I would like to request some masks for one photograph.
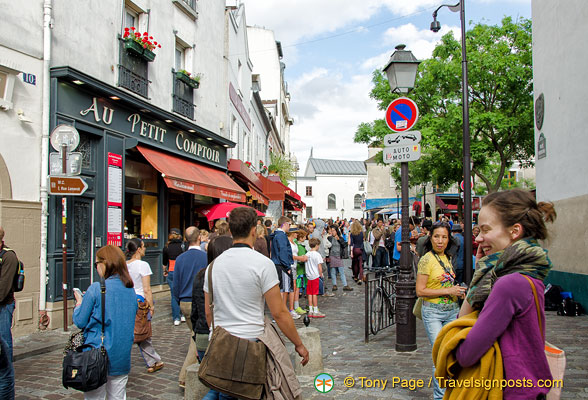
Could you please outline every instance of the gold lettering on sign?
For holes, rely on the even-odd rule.
[[[92,104],[90,107],[84,110],[80,111],[80,115],[86,116],[88,113],[93,112],[95,121],[98,122],[102,121],[106,124],[109,125],[111,124],[114,111],[115,110],[105,106],[103,108],[102,120],[99,115],[98,106],[98,102],[96,97],[93,97]]]
[[[196,155],[197,157],[201,157],[214,162],[220,162],[220,152],[203,145],[184,137],[184,133],[179,132],[176,137],[176,147],[180,150],[190,154]]]
[[[165,133],[167,132],[166,129],[161,128],[158,126],[141,120],[141,116],[137,113],[130,115],[127,119],[131,124],[131,133],[135,133],[135,128],[139,123],[139,135],[163,143]]]

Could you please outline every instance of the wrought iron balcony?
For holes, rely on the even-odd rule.
[[[193,120],[194,118],[194,105],[190,102],[183,99],[179,96],[173,93],[173,111],[184,116]]]
[[[129,69],[119,64],[119,86],[120,86],[138,94],[143,97],[148,98],[148,90],[149,80],[146,78],[135,73]]]

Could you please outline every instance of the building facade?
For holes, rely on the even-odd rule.
[[[270,135],[269,142],[270,150],[290,157],[290,126],[294,123],[289,114],[289,107],[290,97],[284,75],[286,64],[282,61],[283,55],[281,43],[275,39],[274,32],[261,27],[249,26],[247,30],[249,45],[250,56],[253,63],[253,74],[261,76],[261,86],[260,95],[276,129],[277,137]]]
[[[41,220],[41,205],[39,188],[44,178],[41,171],[42,130],[49,128],[44,125],[43,94],[43,10],[39,7],[23,7],[22,3],[7,2],[2,8],[2,22],[0,26],[0,129],[2,133],[0,137],[0,224],[5,230],[5,243],[16,252],[19,258],[25,264],[26,278],[24,290],[14,295],[16,299],[13,320],[13,334],[17,336],[37,329],[37,313],[42,280],[39,265]],[[30,29],[22,29],[25,25]]]
[[[359,218],[363,217],[362,204],[366,199],[367,170],[363,161],[330,160],[314,158],[311,156],[308,160],[304,176],[298,176],[296,184],[299,193],[306,206],[305,218],[347,218]]]
[[[536,175],[536,193],[538,201],[550,201],[554,203],[558,218],[551,227],[551,236],[546,244],[555,267],[549,274],[547,281],[561,286],[567,291],[571,291],[575,300],[580,301],[588,310],[588,269],[584,252],[585,245],[588,241],[588,230],[585,223],[588,218],[588,167],[583,149],[588,149],[588,138],[586,131],[588,116],[585,111],[587,104],[585,89],[588,85],[588,80],[583,67],[588,61],[588,52],[584,40],[574,40],[581,37],[578,27],[582,25],[588,12],[588,4],[581,0],[554,3],[546,0],[538,0],[532,2],[533,36],[533,72],[535,115]]]

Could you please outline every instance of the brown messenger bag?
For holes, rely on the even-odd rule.
[[[240,338],[232,335],[222,327],[214,325],[214,305],[212,279],[213,261],[208,268],[208,290],[210,298],[209,304],[212,315],[212,321],[213,334],[199,369],[198,375],[200,380],[205,386],[231,396],[241,399],[252,400],[261,398],[266,380],[266,347],[263,343]]]

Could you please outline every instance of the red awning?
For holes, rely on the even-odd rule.
[[[261,180],[245,163],[240,160],[236,159],[230,159],[228,163],[228,169],[231,173],[245,181],[245,183],[250,183],[255,186],[258,191],[263,191],[263,185]]]
[[[278,176],[273,176],[269,178],[269,179],[283,188],[285,194],[295,199],[296,200],[301,201],[301,197],[293,190],[281,182]]]
[[[202,165],[174,156],[142,146],[137,146],[137,148],[150,164],[161,173],[167,186],[171,188],[190,193],[229,200],[239,202],[246,202],[246,197],[245,192],[227,175],[222,171],[218,170]]]
[[[264,205],[269,205],[269,199],[259,191],[251,184],[248,184],[249,191],[248,195],[249,193],[253,199],[259,203],[266,204]]]
[[[283,201],[285,198],[285,194],[283,188],[275,182],[268,179],[260,174],[256,174],[262,183],[263,190],[263,194],[270,200],[274,200]]]

